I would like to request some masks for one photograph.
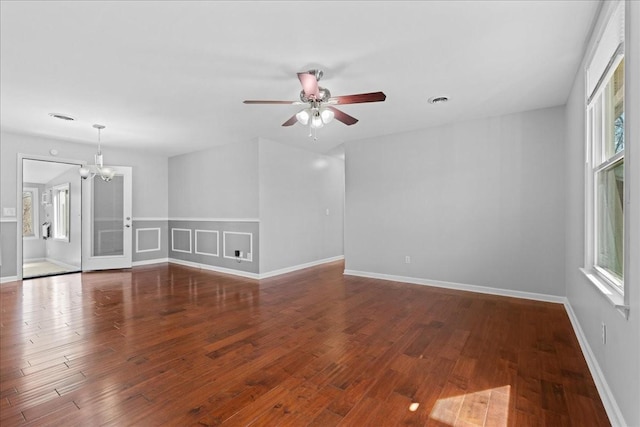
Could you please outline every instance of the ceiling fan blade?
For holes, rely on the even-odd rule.
[[[299,101],[288,101],[268,100],[246,100],[242,103],[249,104],[292,104],[299,103]]]
[[[335,119],[345,124],[346,125],[352,125],[358,122],[358,119],[355,118],[331,106],[326,106],[326,108],[332,111],[333,111]]]
[[[386,95],[382,92],[373,92],[371,93],[357,94],[341,96],[338,96],[330,98],[329,102],[333,104],[339,104],[337,105],[346,104],[364,103],[373,102],[380,102],[386,100]]]
[[[296,115],[293,115],[290,119],[283,123],[282,126],[290,126],[294,125],[297,121],[297,119]]]
[[[303,88],[304,93],[308,97],[314,96],[319,99],[319,93],[318,82],[316,76],[307,72],[302,73],[297,73],[299,79]]]

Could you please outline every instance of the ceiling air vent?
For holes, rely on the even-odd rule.
[[[57,119],[68,121],[75,121],[75,118],[69,115],[58,113],[49,113],[49,117],[50,116]]]

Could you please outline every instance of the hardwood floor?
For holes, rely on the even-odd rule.
[[[175,426],[198,425],[375,426],[418,425],[448,426],[610,425],[565,311],[562,305],[478,294],[342,275],[342,261],[260,281],[248,280],[171,264],[135,268],[130,271],[64,275],[1,285],[0,365],[1,425],[96,425]]]

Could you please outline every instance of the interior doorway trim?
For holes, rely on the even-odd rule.
[[[23,224],[22,211],[23,175],[23,160],[30,160],[43,161],[76,165],[80,167],[86,164],[83,160],[68,159],[46,156],[17,153],[17,175],[16,179],[17,185],[16,203],[17,235],[17,257],[16,255],[17,263],[17,280],[23,280],[23,239],[22,232]]]

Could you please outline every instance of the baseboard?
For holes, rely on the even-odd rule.
[[[5,277],[0,277],[0,284],[5,283],[11,282],[18,281],[18,280],[17,276],[3,276]]]
[[[195,268],[212,271],[220,273],[233,275],[257,280],[261,278],[259,275],[255,273],[247,272],[215,266],[187,261],[177,259],[173,258],[169,258],[169,262],[172,263]]]
[[[564,304],[566,298],[559,296],[519,291],[509,290],[505,289],[458,283],[423,279],[419,278],[400,276],[350,270],[345,269],[343,274],[348,275],[378,279],[429,286],[487,294],[548,302]]]
[[[612,426],[616,427],[618,426],[622,427],[627,425],[621,412],[609,387],[603,372],[602,372],[577,318],[568,299],[565,297],[564,305],[585,359],[602,401]]]
[[[154,264],[165,263],[171,262],[169,258],[160,258],[158,259],[144,260],[132,262],[132,267],[150,265]]]
[[[268,278],[288,273],[307,268],[319,265],[337,261],[344,259],[344,255],[336,256],[335,257],[327,258],[298,265],[281,269],[275,270],[265,273],[259,274],[259,278],[262,279]]]
[[[27,263],[42,262],[46,261],[46,258],[31,258],[29,259],[23,259],[23,263]]]

